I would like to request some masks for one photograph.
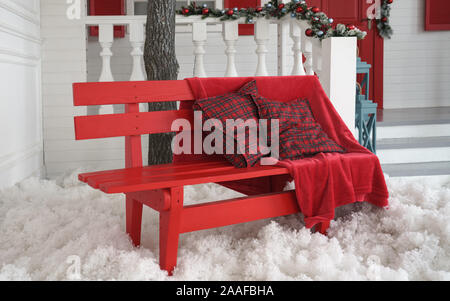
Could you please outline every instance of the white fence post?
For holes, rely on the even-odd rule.
[[[356,68],[357,40],[355,37],[335,37],[322,40],[322,61],[321,82],[324,89],[334,106],[350,130],[355,134],[355,108],[356,86]]]
[[[111,58],[113,54],[111,50],[112,45],[114,40],[114,28],[112,24],[99,24],[99,42],[102,49],[100,55],[102,58],[102,68],[101,73],[99,78],[99,82],[109,82],[114,80],[111,69]],[[103,106],[87,106],[87,115],[98,115],[102,107]],[[121,109],[121,108],[113,106],[113,111],[117,111]],[[111,110],[111,106],[107,106],[107,111]]]
[[[292,71],[291,70],[291,75],[306,75],[303,64],[303,55],[301,46],[301,42],[302,30],[297,21],[294,20],[290,22],[290,35],[293,41],[293,48],[292,48],[294,59]]]
[[[236,42],[238,39],[238,21],[230,21],[228,22],[223,22],[223,29],[222,33],[224,41],[226,45],[226,49],[225,52],[227,56],[227,65],[225,75],[225,77],[237,77],[238,75],[235,64],[235,55],[236,51],[235,46]]]
[[[289,27],[289,22],[285,20],[289,17],[285,17],[285,18],[279,21],[277,25],[277,37],[278,41],[277,46],[277,53],[278,65],[277,69],[278,73],[278,76],[288,75],[288,51]],[[278,3],[285,3],[290,2],[290,0],[282,0]]]
[[[301,44],[303,52],[304,55],[306,59],[304,65],[304,66],[306,70],[306,75],[314,75],[313,64],[313,54],[312,43],[310,39],[304,34],[302,34],[302,40]]]
[[[206,72],[204,66],[204,56],[205,52],[204,45],[206,44],[207,36],[207,24],[203,22],[201,23],[193,23],[192,26],[193,42],[195,46],[194,53],[195,58],[194,69],[194,77],[207,77]]]
[[[145,80],[146,76],[144,75],[143,64],[143,53],[142,48],[144,45],[144,25],[141,23],[131,23],[129,27],[130,31],[130,42],[133,48],[131,55],[133,58],[133,67],[131,76],[129,81],[141,81]]]
[[[101,74],[99,80],[101,82],[110,81],[114,81],[111,69],[111,58],[113,54],[111,50],[114,38],[114,32],[112,24],[99,24],[99,42],[101,46],[102,50],[100,54],[102,58],[102,69]]]
[[[268,51],[266,45],[269,39],[270,29],[270,24],[268,20],[260,18],[255,23],[255,34],[254,38],[257,45],[256,52],[258,57],[258,61],[255,76],[267,76],[268,74],[266,63],[266,55]]]

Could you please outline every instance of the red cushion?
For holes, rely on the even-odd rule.
[[[247,83],[236,92],[230,93],[208,98],[197,100],[193,106],[193,110],[201,110],[203,114],[203,123],[208,119],[217,119],[222,122],[224,135],[223,141],[224,145],[223,153],[225,158],[235,166],[241,168],[255,165],[263,155],[259,150],[258,145],[249,145],[248,135],[249,131],[248,127],[245,128],[245,137],[239,138],[236,130],[232,135],[235,147],[232,154],[226,154],[226,122],[228,119],[235,120],[240,119],[244,121],[250,120],[254,120],[256,125],[258,124],[258,109],[253,101],[251,95],[257,95],[257,90],[256,81],[253,80]],[[238,146],[242,148],[242,154],[238,154],[237,149]],[[256,149],[256,153],[249,150],[251,146]]]
[[[280,134],[279,138],[280,148],[280,160],[287,159],[297,159],[323,152],[338,152],[343,153],[344,149],[328,137],[328,136],[323,130],[319,123],[316,122],[310,108],[308,100],[304,99],[300,99],[289,102],[282,102],[270,100],[257,94],[253,98],[258,108],[260,119],[265,119],[270,120],[275,119],[279,119]],[[267,140],[270,141],[270,133]]]

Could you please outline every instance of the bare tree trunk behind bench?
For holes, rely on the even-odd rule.
[[[148,7],[146,31],[146,39],[144,53],[145,66],[148,80],[177,80],[179,67],[175,52],[175,0],[149,0]],[[149,153],[148,164],[151,165],[168,163],[172,162],[171,142],[174,134],[168,134],[157,134],[149,135]],[[162,103],[149,103],[149,111],[155,111],[176,110],[176,102],[166,102]]]

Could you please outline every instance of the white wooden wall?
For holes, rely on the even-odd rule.
[[[384,84],[384,104],[386,108],[429,107],[450,106],[450,31],[438,31],[428,32],[424,31],[425,7],[425,0],[402,0],[394,2],[391,14],[391,23],[395,31],[391,40],[386,40],[385,45]]]
[[[83,156],[83,153],[77,155],[75,146],[73,128],[73,117],[76,112],[82,113],[73,108],[72,83],[86,81],[86,46],[84,30],[78,20],[68,20],[66,13],[68,6],[67,1],[55,0],[40,0],[42,23],[41,32],[43,40],[43,61],[42,65],[43,83],[43,105],[44,145],[45,163],[48,176],[52,176],[78,167],[81,161],[75,156]]]
[[[12,185],[28,176],[41,174],[43,170],[43,148],[41,106],[41,50],[39,0],[0,0],[0,132],[0,188]]]

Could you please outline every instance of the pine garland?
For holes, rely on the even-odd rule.
[[[393,33],[393,30],[389,23],[390,13],[391,9],[391,5],[393,2],[393,0],[383,0],[383,2],[380,9],[381,10],[381,14],[380,19],[376,20],[378,31],[378,32],[381,37],[390,39]]]
[[[352,25],[337,24],[334,28],[333,24],[334,20],[330,18],[317,7],[308,7],[305,0],[293,0],[287,3],[282,3],[277,0],[272,0],[262,7],[236,9],[238,8],[226,9],[210,9],[205,4],[198,7],[194,1],[187,7],[183,7],[176,13],[186,16],[201,15],[203,19],[210,17],[219,18],[221,21],[234,20],[244,17],[247,24],[253,24],[255,19],[262,17],[268,19],[280,19],[288,15],[292,18],[307,21],[310,26],[305,32],[306,36],[318,38],[320,40],[331,37],[356,37],[361,40],[364,39],[367,33]]]

